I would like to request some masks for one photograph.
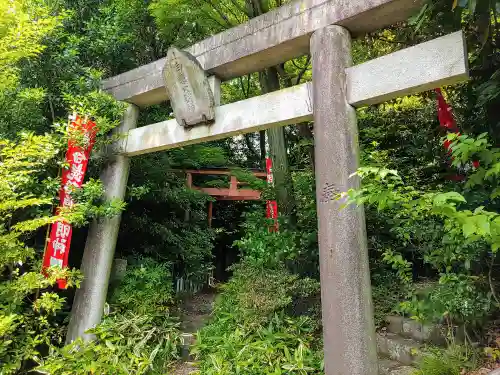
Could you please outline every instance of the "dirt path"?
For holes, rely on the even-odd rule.
[[[204,326],[210,318],[213,307],[213,303],[216,297],[216,292],[202,292],[198,294],[187,298],[183,303],[181,307],[181,330],[186,333],[195,333]]]
[[[186,298],[181,305],[180,309],[181,323],[181,331],[185,333],[190,333],[194,334],[199,330],[204,327],[210,318],[212,311],[216,293],[208,291],[210,292],[201,292],[193,296]],[[194,362],[179,362],[172,370],[171,375],[185,375],[196,374],[199,370]]]
[[[185,375],[198,374],[199,369],[197,368],[195,364],[190,362],[185,362],[187,363],[180,363],[175,366],[170,373],[173,375]]]

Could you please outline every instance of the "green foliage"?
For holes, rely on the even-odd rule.
[[[26,245],[25,241],[40,229],[61,218],[51,214],[56,189],[59,185],[59,181],[47,173],[47,167],[57,171],[60,140],[51,135],[37,136],[30,134],[22,134],[17,142],[1,139],[0,188],[0,210],[2,214],[0,222],[0,244],[2,248],[0,259],[0,267],[6,271],[0,280],[0,313],[2,344],[0,348],[0,361],[2,365],[2,374],[14,373],[28,364],[30,360],[40,355],[40,351],[53,343],[61,343],[64,332],[56,315],[65,307],[65,299],[52,292],[43,292],[37,300],[36,296],[39,290],[45,290],[55,284],[56,280],[66,277],[69,287],[78,286],[82,276],[76,271],[58,269],[50,270],[47,278],[40,274],[40,252]],[[95,201],[101,198],[102,189],[93,187],[90,192],[88,188],[96,184],[89,182],[83,189],[73,210],[62,213],[62,217],[76,225],[88,222],[89,218],[98,216],[108,209],[103,206],[96,206]],[[115,213],[121,209],[121,205],[117,205],[108,215]]]
[[[178,351],[180,344],[180,338],[177,323],[167,316],[152,313],[144,314],[129,313],[114,315],[105,318],[101,324],[88,332],[96,336],[95,341],[85,342],[78,340],[60,349],[52,347],[47,359],[39,359],[40,365],[37,369],[41,374],[60,375],[74,374],[78,375],[95,374],[139,375],[148,374],[164,374],[170,364],[178,358]],[[146,300],[137,300],[139,304]]]
[[[464,373],[464,369],[469,369],[474,368],[475,360],[475,353],[462,346],[453,344],[446,349],[433,349],[428,353],[426,353],[418,364],[418,369],[415,373],[415,375],[459,375]]]
[[[167,263],[158,263],[149,258],[138,259],[137,264],[128,268],[123,279],[111,296],[110,303],[115,304],[122,310],[129,311],[139,314],[146,314],[152,311],[163,312],[167,311],[169,305],[173,302],[172,287],[173,283],[170,271],[170,265]]]
[[[431,355],[424,358],[419,366],[420,370],[415,373],[421,375],[461,375],[461,362],[456,360],[453,358],[445,357],[441,355]]]
[[[372,295],[374,307],[374,315],[376,328],[379,328],[385,324],[387,315],[399,310],[400,302],[406,298],[408,293],[408,289],[394,273],[389,271],[386,266],[382,261],[372,269]]]
[[[255,262],[265,265],[276,266],[288,260],[296,260],[299,250],[296,245],[294,232],[287,230],[282,230],[278,232],[268,230],[273,224],[272,220],[268,220],[262,217],[262,212],[248,213],[244,228],[247,236],[240,240],[234,243],[240,250],[243,256]]]
[[[36,356],[40,366],[35,369],[41,373],[54,375],[77,374],[115,374],[162,375],[166,373],[170,365],[177,360],[181,343],[179,325],[175,318],[168,315],[168,308],[172,301],[173,290],[169,264],[158,263],[148,258],[141,258],[135,264],[128,268],[121,283],[113,289],[110,299],[114,311],[112,315],[105,317],[102,323],[87,332],[96,336],[94,341],[86,342],[78,340],[61,348],[52,345],[46,358]]]
[[[134,186],[134,192],[140,187],[142,192],[140,197],[128,195],[128,210],[124,213],[122,224],[124,229],[119,237],[117,250],[122,257],[144,254],[157,260],[170,263],[174,268],[174,277],[187,276],[191,278],[206,279],[207,272],[211,265],[211,254],[213,247],[213,232],[208,228],[206,212],[206,204],[212,198],[197,191],[187,189],[184,175],[173,173],[177,158],[182,158],[174,153],[162,153],[132,160],[131,178],[130,184]],[[192,152],[193,158],[188,157],[186,161],[193,160],[199,155]],[[189,150],[181,150],[182,154],[187,154]],[[221,153],[214,151],[211,155]]]
[[[53,15],[52,10],[47,4],[41,1],[11,0],[0,2],[0,95],[4,94],[6,89],[10,89],[15,88],[18,77],[18,70],[16,65],[20,60],[37,56],[43,51],[44,47],[41,40],[54,30],[61,23],[61,17]]]
[[[481,326],[485,319],[492,311],[492,305],[491,296],[487,286],[480,282],[477,277],[461,274],[446,273],[441,275],[438,282],[432,285],[430,289],[421,291],[417,290],[410,294],[410,299],[400,303],[399,311],[408,314],[414,319],[422,321],[431,321],[436,322],[444,319],[450,326],[451,329],[454,324],[461,323],[467,323],[478,326]]]
[[[200,370],[202,374],[213,375],[227,375],[236,373],[252,375],[263,374],[318,374],[322,373],[321,353],[318,349],[314,333],[314,326],[310,318],[304,317],[294,319],[286,318],[276,315],[274,319],[269,322],[267,326],[262,326],[252,330],[244,327],[222,332],[207,332],[220,335],[215,338],[204,335],[203,331],[198,335],[197,352],[202,358]]]
[[[112,315],[108,316],[95,328],[87,332],[96,336],[94,341],[86,342],[79,340],[60,348],[52,346],[46,358],[38,358],[39,365],[37,372],[54,375],[77,374],[133,374],[164,375],[172,363],[177,360],[181,343],[179,325],[175,318],[169,316],[168,309],[173,301],[172,283],[169,264],[159,263],[149,258],[142,258],[128,268],[122,281],[113,289],[109,299],[114,311]]]
[[[48,89],[37,84],[35,88],[23,85],[25,77],[23,68],[46,50],[44,43],[62,29],[63,20],[70,15],[56,5],[39,1],[3,1],[0,5],[0,225],[0,337],[0,374],[27,373],[33,366],[33,360],[45,354],[51,345],[59,345],[63,342],[65,327],[61,313],[68,308],[66,298],[53,291],[56,280],[65,279],[70,288],[79,286],[83,275],[72,269],[61,270],[57,268],[48,270],[45,276],[40,273],[45,227],[58,220],[64,219],[78,227],[97,217],[115,215],[125,207],[120,201],[106,202],[102,199],[103,189],[99,181],[90,180],[74,196],[76,204],[70,209],[62,210],[58,216],[53,216],[53,207],[58,204],[55,198],[60,187],[59,170],[64,167],[63,154],[69,138],[76,134],[67,134],[66,125],[55,124],[54,131],[50,131],[43,109]],[[91,116],[96,111],[107,111],[97,115],[99,129],[97,145],[103,144],[102,139],[116,124],[122,109],[108,96],[95,93],[84,98],[66,97],[66,105]],[[45,125],[45,132],[34,133]]]
[[[2,340],[0,347],[0,373],[5,374],[17,374],[19,370],[29,368],[30,361],[40,356],[43,349],[52,344],[59,344],[63,341],[64,327],[57,321],[56,314],[62,309],[65,299],[52,292],[44,292],[35,303],[27,301],[37,290],[46,288],[55,284],[58,279],[67,277],[69,286],[78,286],[81,279],[80,275],[71,271],[63,271],[59,269],[49,270],[49,277],[46,278],[36,271],[23,273],[20,277],[19,270],[14,271],[12,281],[1,280],[0,285],[0,336]]]
[[[413,280],[412,271],[412,263],[403,258],[401,254],[396,254],[390,249],[384,253],[383,260],[389,264],[395,270],[397,275],[404,285],[411,285]]]
[[[215,314],[231,311],[231,315],[236,317],[240,321],[246,321],[252,323],[260,323],[265,322],[276,313],[294,305],[298,300],[317,294],[319,290],[319,282],[307,278],[303,279],[290,273],[280,263],[273,266],[269,264],[265,265],[247,258],[240,264],[233,267],[234,274],[232,278],[226,285],[222,286],[223,294],[215,307]]]
[[[2,249],[0,257],[0,268],[4,270],[0,283],[0,319],[2,326],[2,344],[0,350],[0,360],[3,374],[11,374],[29,365],[29,361],[40,355],[42,350],[53,343],[61,343],[64,332],[57,315],[65,306],[65,299],[50,291],[44,292],[37,298],[40,290],[48,290],[58,279],[67,278],[69,287],[78,286],[81,280],[80,273],[69,269],[63,270],[58,269],[50,270],[45,278],[40,272],[40,262],[42,246],[30,247],[27,242],[34,243],[37,231],[62,218],[76,225],[87,223],[89,219],[105,212],[111,215],[117,212],[123,207],[120,203],[110,210],[106,204],[100,206],[102,190],[99,184],[91,181],[84,186],[73,209],[62,212],[60,216],[52,216],[52,209],[60,182],[54,175],[61,165],[59,152],[63,138],[50,134],[42,136],[27,133],[22,135],[15,141],[0,138],[0,212],[0,245]]]
[[[485,273],[476,276],[473,272],[485,257],[494,258],[499,247],[497,233],[500,229],[497,225],[498,215],[497,211],[489,211],[483,206],[467,209],[468,203],[462,194],[455,191],[444,192],[437,190],[420,191],[405,183],[396,171],[378,167],[363,167],[356,173],[363,181],[363,186],[360,190],[347,192],[348,203],[364,203],[375,207],[380,211],[389,209],[393,217],[392,221],[393,231],[403,244],[417,241],[426,245],[417,247],[422,260],[440,274],[439,281],[431,292],[423,298],[413,295],[411,300],[403,303],[401,307],[404,312],[409,313],[417,319],[438,320],[444,317],[454,322],[463,322],[477,324],[490,314],[495,296],[492,281]],[[479,157],[486,170],[495,158],[495,150],[488,149],[488,142],[483,134],[476,139],[463,135],[458,137],[449,137],[454,141],[451,146],[453,150],[454,163],[458,164],[467,162],[473,157]],[[411,269],[412,263],[391,249],[387,249],[384,254],[384,260],[394,268],[404,285],[411,286],[413,279]],[[465,188],[471,184],[471,180],[477,182],[476,171],[469,176]],[[422,227],[433,232],[431,236],[421,234]]]
[[[20,82],[21,70],[19,65],[28,59],[32,59],[40,55],[46,46],[42,43],[46,37],[56,31],[66,16],[63,12],[57,12],[47,3],[43,1],[29,1],[21,0],[9,1],[5,0],[0,3],[0,136],[7,134],[12,135],[22,130],[27,131],[34,130],[35,126],[43,123],[43,114],[40,108],[45,95],[44,87],[21,87]],[[26,114],[32,115],[32,120],[27,125]]]
[[[469,322],[480,321],[494,309],[498,232],[497,152],[488,145],[498,143],[500,112],[498,1],[476,1],[430,0],[407,28],[404,24],[367,35],[354,43],[354,61],[361,62],[462,28],[467,35],[472,80],[447,92],[460,128],[471,135],[487,132],[491,138],[462,136],[454,140],[454,165],[468,168],[470,159],[480,160],[480,168],[470,171],[466,185],[447,182],[443,177],[448,173],[437,127],[434,98],[428,93],[398,99],[382,105],[358,109],[364,165],[386,169],[368,171],[364,179],[366,190],[359,198],[366,198],[369,250],[379,316],[393,308],[397,299],[406,299],[405,312],[422,319],[450,318]],[[44,233],[35,230],[55,220],[50,211],[60,181],[55,177],[61,165],[59,160],[67,139],[65,119],[69,108],[96,115],[101,137],[114,127],[121,108],[97,91],[99,79],[160,59],[172,43],[182,47],[243,22],[284,2],[279,1],[115,0],[51,1],[8,1],[0,6],[0,134],[8,139],[9,163],[39,163],[46,151],[55,152],[51,159],[32,168],[20,165],[14,180],[9,170],[0,176],[0,249],[0,264],[6,264],[1,282],[8,308],[0,311],[0,341],[4,339],[0,362],[9,364],[8,372],[25,364],[42,342],[60,343],[64,328],[57,310],[67,307],[59,295],[41,290],[37,297],[37,284],[44,288],[50,283],[37,274]],[[214,234],[206,225],[206,196],[185,189],[183,178],[170,170],[233,165],[251,167],[262,166],[263,138],[258,133],[242,137],[133,159],[127,211],[124,215],[118,249],[121,256],[147,255],[172,264],[175,275],[204,276],[210,266]],[[280,233],[268,233],[261,206],[252,206],[240,246],[245,255],[256,264],[285,268],[301,274],[318,278],[317,228],[314,183],[311,123],[285,129],[297,205],[296,218],[281,218]],[[222,350],[217,350],[211,368],[204,359],[204,368],[215,373],[221,363],[241,366],[240,357],[262,364],[262,346],[272,353],[273,362],[284,364],[279,370],[271,366],[253,369],[256,373],[291,372],[283,361],[290,362],[281,343],[298,352],[297,335],[303,335],[296,318],[285,318],[282,310],[289,312],[290,293],[296,293],[274,280],[268,294],[276,294],[276,300],[262,295],[242,294],[240,302],[252,312],[253,303],[274,318],[264,318],[255,312],[232,319],[223,334],[233,329],[229,342],[244,350],[226,357]],[[125,207],[122,202],[102,202],[102,187],[97,180],[90,180],[82,191],[75,194],[78,206],[63,215],[80,226],[96,216],[110,216]],[[223,103],[229,103],[259,94],[264,72],[226,82],[223,87]],[[276,66],[282,86],[289,86],[310,79],[310,58],[306,56]],[[97,367],[96,372],[117,373],[123,369],[113,367],[116,357],[101,342],[86,353],[111,368]],[[171,110],[166,103],[141,110],[141,126],[169,118]],[[46,150],[41,140],[29,141],[32,155],[23,160],[23,137],[40,137],[58,120],[61,138],[50,135]],[[132,307],[133,285],[146,284],[144,297],[151,297],[153,285],[139,274],[131,277],[121,304]],[[431,291],[416,291],[411,281],[422,275],[433,279]],[[220,203],[237,217],[247,209],[232,203]],[[263,291],[267,288],[261,273],[247,273]],[[265,321],[260,325],[245,323],[243,338],[237,333],[235,322]],[[102,158],[94,158],[88,174],[96,178]],[[142,371],[148,366],[141,355],[132,371]],[[51,328],[39,324],[36,317],[47,317]],[[161,279],[164,273],[154,266],[152,275]],[[155,305],[163,308],[165,300],[150,298]],[[110,359],[92,356],[98,351],[109,355]],[[14,346],[25,355],[12,354]],[[280,333],[291,334],[280,342]],[[234,224],[218,219],[224,227]],[[15,191],[5,182],[18,184]],[[73,363],[74,373],[83,370]],[[400,178],[390,171],[398,169]],[[15,4],[17,12],[8,12]],[[229,315],[232,306],[224,307]]]
[[[297,301],[306,300],[318,293],[318,283],[309,279],[303,279],[291,274],[282,267],[268,268],[247,260],[235,267],[233,278],[225,285],[215,304],[212,322],[198,333],[197,342],[194,352],[201,360],[200,372],[204,374],[235,374],[319,374],[322,370],[321,351],[317,333],[318,325],[314,317],[300,314],[312,312],[309,308],[299,312]]]
[[[255,262],[270,266],[285,264],[294,272],[311,277],[318,277],[319,257],[317,237],[316,203],[314,197],[314,174],[309,171],[297,172],[292,175],[294,184],[295,201],[297,209],[296,216],[296,223],[291,226],[289,218],[283,216],[279,217],[279,232],[268,230],[273,224],[272,220],[265,219],[262,210],[250,212],[245,215],[245,221],[242,226],[245,236],[240,240],[236,241],[235,245],[239,248],[243,256]],[[264,189],[263,194],[264,198],[273,199],[271,189]]]

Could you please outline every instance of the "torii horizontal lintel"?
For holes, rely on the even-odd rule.
[[[282,6],[245,23],[208,38],[186,49],[197,58],[204,70],[224,80],[249,74],[309,53],[310,38],[313,32],[326,26],[335,24],[345,27],[355,35],[373,31],[392,24],[405,20],[423,5],[424,0],[299,0]],[[162,70],[165,64],[165,58],[102,81],[102,88],[112,94],[116,99],[142,106],[147,106],[168,100],[162,76]]]
[[[463,32],[457,32],[346,69],[348,104],[357,107],[384,102],[395,98],[428,90],[436,87],[455,84],[468,79],[468,67]],[[225,105],[216,107],[215,124],[194,127],[189,129],[178,126],[176,120],[170,120],[134,129],[129,133],[123,149],[124,154],[132,156],[194,144],[262,130],[277,126],[289,125],[313,120],[312,82]]]

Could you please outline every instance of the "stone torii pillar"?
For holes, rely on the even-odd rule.
[[[347,98],[346,69],[351,66],[351,38],[348,30],[340,26],[330,26],[314,32],[311,39],[311,49],[313,72],[313,109],[314,117],[317,205],[319,228],[320,270],[323,330],[325,354],[325,374],[378,375],[378,367],[373,310],[364,213],[363,208],[351,206],[340,210],[341,202],[334,199],[337,194],[359,186],[359,179],[350,177],[358,168],[359,149],[357,123],[355,109],[349,105]]]
[[[106,299],[112,265],[121,218],[120,214],[110,218],[101,218],[91,223],[83,255],[81,270],[84,276],[84,281],[76,292],[67,333],[66,342],[69,343],[80,337],[86,340],[91,339],[92,335],[86,334],[85,331],[101,322]],[[126,190],[130,166],[130,158],[120,154],[114,154],[103,170],[100,176],[105,189],[104,196],[107,200],[116,199],[124,199]],[[138,107],[130,103],[125,111],[121,124],[115,132],[125,134],[136,127],[139,111]],[[118,153],[121,150],[113,150]]]

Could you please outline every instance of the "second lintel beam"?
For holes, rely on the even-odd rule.
[[[468,79],[468,67],[463,32],[457,32],[346,69],[349,104],[356,107],[384,102],[395,98],[420,92],[440,86],[455,84]],[[123,152],[131,156],[169,149],[267,129],[276,126],[283,126],[312,120],[313,108],[311,91],[312,83],[307,83],[297,86],[218,107],[216,107],[216,120],[214,124],[194,127],[188,130],[178,125],[175,119],[166,121],[135,129],[130,132],[125,142]]]

